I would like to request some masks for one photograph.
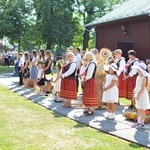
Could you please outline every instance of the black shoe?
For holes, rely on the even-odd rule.
[[[57,103],[61,103],[63,101],[55,99],[56,104]]]
[[[131,105],[127,108],[133,109],[134,107],[134,105]]]

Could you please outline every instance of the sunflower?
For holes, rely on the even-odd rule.
[[[100,51],[100,56],[104,58],[105,59],[109,59],[112,55],[111,51],[107,48],[102,48]]]

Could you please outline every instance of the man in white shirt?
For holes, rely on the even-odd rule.
[[[19,53],[19,57],[18,55],[19,59],[18,67],[19,79],[19,86],[23,85],[23,81],[22,72],[22,68],[24,65],[24,58],[22,57],[22,53]]]
[[[4,55],[5,67],[7,67],[5,66],[9,67],[9,57],[8,59],[9,55],[7,51],[8,50],[5,50]]]
[[[74,52],[75,54],[75,60],[77,67],[76,74],[76,78],[77,92],[78,92],[79,81],[78,76],[81,63],[82,58],[81,60],[80,48],[76,48]]]

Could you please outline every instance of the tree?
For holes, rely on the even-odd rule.
[[[19,51],[20,49],[21,39],[26,29],[26,26],[28,26],[28,22],[29,14],[31,14],[32,6],[31,1],[29,0],[0,0],[0,17],[1,15],[0,24],[0,34],[2,37],[5,36],[9,38],[11,44],[18,43],[19,45]]]
[[[73,37],[77,29],[76,23],[76,19],[73,17],[73,13],[74,11],[72,5],[74,4],[75,0],[59,0],[61,1],[55,0],[34,0],[34,5],[36,12],[36,24],[41,33],[41,35],[43,39],[47,44],[47,49],[49,49],[53,47],[57,47],[58,49],[62,49],[62,47],[71,45],[72,43]]]
[[[79,9],[75,12],[78,13],[79,13],[80,20],[83,24],[84,25],[93,21],[97,18],[99,18],[106,14],[108,12],[112,10],[115,4],[121,3],[121,2],[125,0],[87,0],[89,1],[85,0],[77,0],[76,7]],[[89,34],[90,30],[91,29],[87,28],[84,30],[83,37],[83,49],[84,51],[87,47],[88,49],[88,43],[90,38]]]

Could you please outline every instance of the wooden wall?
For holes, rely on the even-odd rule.
[[[124,21],[122,22],[109,24],[105,25],[97,26],[96,29],[96,46],[99,50],[100,49],[104,47],[111,48],[109,49],[114,50],[117,48],[117,44],[118,42],[133,43],[133,48],[137,53],[137,57],[143,60],[150,58],[150,20],[147,19],[149,18],[144,18],[144,19],[128,21]],[[128,31],[128,35],[124,35],[122,29],[121,30],[121,25],[124,25],[127,31]]]

